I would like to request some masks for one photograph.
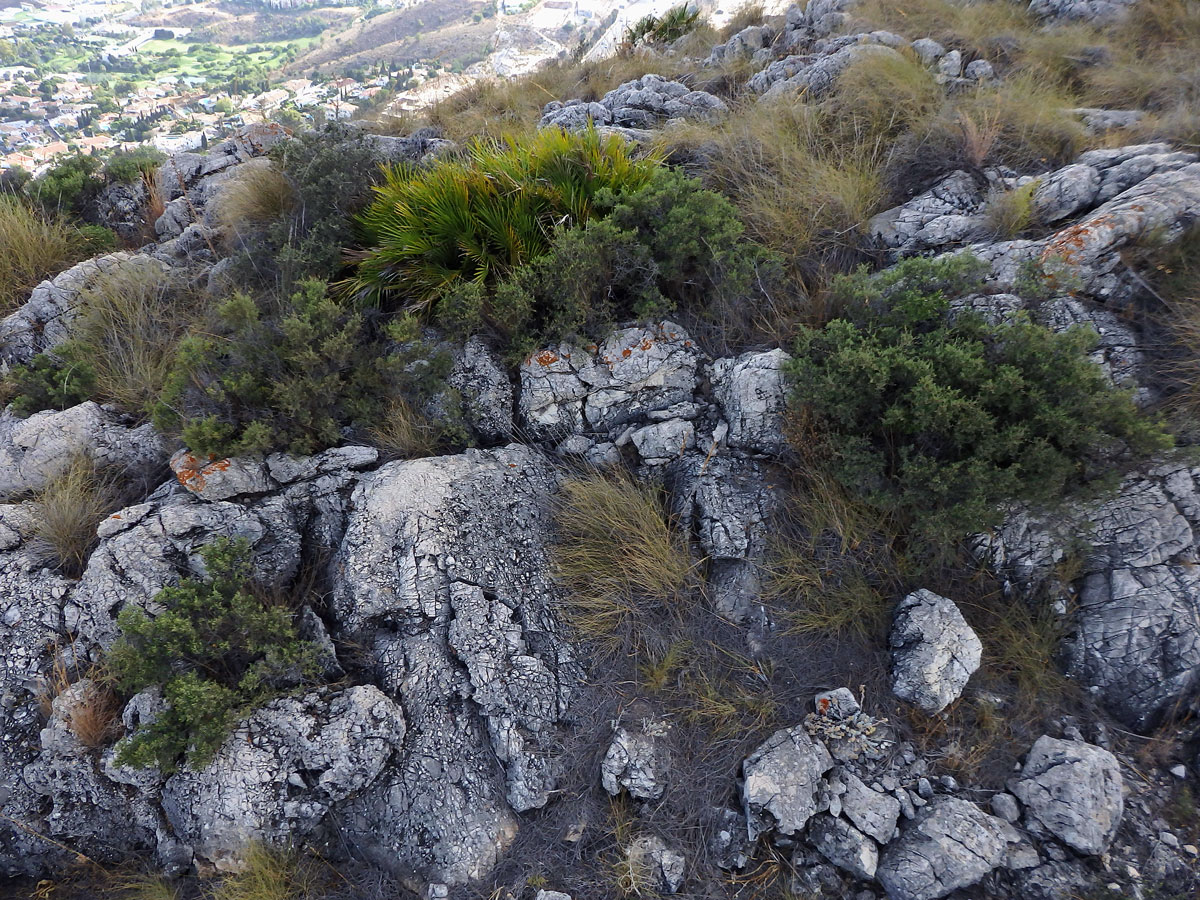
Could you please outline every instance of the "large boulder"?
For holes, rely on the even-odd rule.
[[[786,404],[787,390],[784,367],[791,358],[784,350],[778,349],[765,352],[750,352],[735,358],[720,359],[713,362],[710,368],[710,381],[717,405],[729,427],[727,440],[729,447],[771,455],[781,455],[786,449],[783,415]]]
[[[402,709],[374,686],[356,686],[333,692],[318,692],[275,700],[253,713],[230,736],[203,769],[185,768],[168,780],[162,790],[162,806],[176,836],[210,864],[221,870],[238,870],[248,849],[258,844],[281,847],[313,835],[335,804],[368,788],[380,777],[402,745],[406,727]]]
[[[909,594],[896,608],[890,638],[892,657],[892,690],[900,698],[915,704],[931,715],[940,712],[960,696],[970,677],[979,668],[983,645],[953,602],[930,591],[922,589]]]
[[[742,795],[751,838],[773,830],[785,835],[797,835],[820,809],[818,789],[821,778],[834,764],[824,745],[811,739],[802,724],[777,731],[744,761]]]
[[[978,551],[1008,582],[1011,589],[1027,595],[1066,593],[1068,586],[1058,583],[1059,572],[1072,569],[1075,607],[1065,648],[1068,670],[1116,715],[1132,727],[1147,729],[1193,694],[1200,680],[1200,577],[1195,570],[1200,509],[1200,469],[1170,463],[1128,476],[1111,499],[1069,504],[1052,512],[1016,506],[999,529],[978,541]]]
[[[89,401],[63,411],[47,410],[23,419],[6,410],[0,412],[0,501],[39,490],[56,477],[66,472],[79,457],[86,458],[98,468],[118,469],[135,478],[154,475],[166,462],[166,451],[161,438],[149,424],[134,426],[109,410]]]
[[[654,74],[648,74],[633,81],[627,82],[609,92],[596,103],[573,100],[565,102],[553,101],[544,108],[540,127],[558,127],[570,130],[581,130],[590,124],[628,129],[649,129],[670,121],[690,121],[715,122],[728,113],[728,107],[721,99],[707,92],[695,90],[680,82],[671,81]]]
[[[505,448],[430,459],[392,462],[363,478],[354,492],[343,542],[331,565],[337,579],[330,606],[339,636],[363,646],[376,681],[404,710],[409,733],[394,768],[347,803],[341,832],[357,853],[386,868],[443,883],[458,883],[486,874],[516,833],[516,812],[545,805],[557,783],[558,723],[566,712],[577,674],[551,611],[559,593],[549,576],[550,503],[557,475],[543,455],[515,444]]]
[[[1018,777],[1011,782],[1010,789],[1026,806],[1026,824],[1033,832],[1051,835],[1081,853],[1095,855],[1107,850],[1120,824],[1123,812],[1123,783],[1117,759],[1107,750],[1081,742],[1059,740],[1044,735],[1035,742]]]
[[[950,797],[939,797],[923,809],[897,840],[887,848],[879,862],[876,875],[892,900],[937,900],[957,890],[976,884],[1005,861],[1008,844],[1019,839],[1017,833],[1004,821],[985,813],[968,801]]]

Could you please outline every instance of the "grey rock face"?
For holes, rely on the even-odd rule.
[[[666,727],[661,723],[644,723],[642,728],[618,728],[601,764],[601,784],[607,792],[615,796],[625,789],[634,798],[648,800],[662,797],[670,767],[670,757],[657,732]]]
[[[1117,760],[1109,751],[1085,743],[1059,740],[1044,735],[1035,742],[1018,779],[1013,780],[1011,791],[1026,805],[1026,820],[1031,830],[1052,835],[1081,853],[1095,855],[1105,851],[1115,835],[1123,814],[1123,782]]]
[[[925,589],[909,594],[897,607],[890,636],[893,660],[892,689],[897,696],[915,704],[930,713],[938,713],[959,697],[969,678],[979,667],[983,646],[952,601]]]
[[[150,276],[161,276],[165,269],[163,263],[143,254],[134,254],[123,251],[83,261],[35,287],[27,301],[0,321],[0,365],[26,364],[37,354],[57,347],[69,338],[69,326],[74,317],[81,294],[102,278],[113,275],[122,270],[144,271]]]
[[[752,753],[743,763],[743,800],[752,840],[764,832],[775,830],[785,835],[794,835],[801,831],[819,808],[817,790],[820,777],[833,766],[833,761],[823,745],[811,739],[801,724],[792,728],[778,731]]]
[[[756,58],[770,47],[777,36],[775,30],[767,25],[751,25],[741,30],[724,43],[714,46],[705,62],[706,66],[713,66],[739,59]]]
[[[730,447],[778,456],[787,449],[783,429],[783,413],[786,403],[787,388],[783,368],[791,358],[784,350],[777,349],[769,352],[747,353],[736,358],[716,360],[712,365],[710,376],[713,392],[722,415],[729,426],[727,440]]]
[[[487,872],[518,827],[513,813],[545,804],[556,782],[556,724],[564,714],[577,676],[549,610],[557,592],[548,575],[549,500],[557,479],[547,460],[528,448],[512,446],[498,450],[390,463],[363,479],[353,496],[345,537],[332,565],[339,579],[330,604],[341,636],[368,642],[378,683],[404,708],[408,727],[405,750],[393,770],[347,804],[342,830],[358,853],[395,871],[415,872],[436,882],[457,883]]]
[[[373,784],[401,747],[406,728],[401,708],[373,686],[356,686],[340,691],[277,699],[255,712],[227,739],[210,764],[201,770],[185,769],[168,780],[162,792],[162,806],[175,834],[219,870],[238,870],[248,847],[257,842],[278,846],[312,835],[333,806]]]
[[[861,831],[881,844],[887,844],[892,838],[900,813],[900,803],[895,797],[872,789],[854,774],[844,769],[838,775],[847,788],[841,796],[842,814],[852,822]]]
[[[111,229],[125,242],[139,242],[146,225],[146,207],[147,197],[145,184],[139,180],[132,183],[115,182],[106,186],[95,200],[96,222]]]
[[[1054,514],[1015,508],[995,535],[979,541],[979,553],[1019,591],[1030,593],[1043,588],[1053,589],[1053,567],[1072,556],[1082,561],[1072,635],[1066,645],[1068,670],[1099,697],[1108,709],[1132,727],[1147,728],[1194,689],[1200,676],[1200,602],[1194,565],[1197,527],[1200,523],[1200,471],[1179,465],[1167,465],[1129,476],[1113,499],[1075,505]]]
[[[902,58],[896,50],[881,41],[877,34],[861,34],[829,41],[826,46],[809,54],[788,56],[784,59],[773,62],[760,72],[756,73],[747,83],[749,89],[761,95],[760,100],[768,101],[789,92],[804,91],[807,96],[818,99],[830,92],[843,72],[860,61],[875,57]]]
[[[1113,21],[1120,18],[1136,0],[1031,0],[1029,7],[1030,12],[1044,19],[1066,21],[1086,21],[1096,23]]]
[[[86,457],[100,467],[112,467],[127,470],[134,476],[152,473],[163,465],[166,455],[162,440],[149,424],[133,427],[123,424],[122,418],[89,401],[64,411],[46,410],[22,420],[7,410],[0,412],[0,500],[37,490],[68,469],[79,455]]]
[[[870,880],[875,876],[879,857],[878,848],[874,842],[851,824],[843,819],[821,813],[813,819],[809,827],[808,841],[830,862],[859,879]]]
[[[1007,844],[1018,836],[1006,822],[984,813],[969,801],[948,797],[940,797],[930,803],[902,833],[901,837],[886,849],[878,865],[876,876],[892,900],[936,900],[962,888],[975,884],[1004,862]]]
[[[533,354],[520,368],[521,390],[519,408],[527,430],[537,439],[551,439],[586,431],[603,432],[652,415],[659,420],[670,418],[674,407],[691,404],[697,386],[702,355],[684,329],[669,321],[655,326],[623,329],[613,333],[593,352],[565,345]]]
[[[672,120],[714,122],[728,114],[728,107],[720,98],[706,92],[693,90],[682,83],[668,80],[658,75],[650,74],[621,85],[606,94],[599,102],[587,103],[578,100],[550,102],[544,109],[540,127],[558,127],[570,130],[585,128],[589,123],[620,128],[649,129]]]
[[[446,382],[461,395],[467,424],[481,440],[492,443],[512,437],[514,430],[513,408],[514,404],[514,389],[501,363],[478,337],[468,340],[461,353],[456,356],[453,368]]]
[[[956,171],[945,177],[928,190],[902,205],[876,215],[868,224],[870,234],[885,246],[907,253],[978,239],[986,227],[981,211],[985,189],[966,171]]]

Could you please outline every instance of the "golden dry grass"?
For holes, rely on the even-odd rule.
[[[157,400],[173,361],[176,347],[200,314],[200,299],[176,275],[153,260],[145,260],[139,265],[124,265],[99,276],[81,293],[77,315],[71,324],[71,334],[96,376],[94,397],[100,402],[113,403],[135,415],[146,415]]]
[[[393,458],[406,459],[433,455],[439,447],[439,433],[437,428],[402,396],[397,396],[388,403],[381,418],[372,425],[370,436],[372,443]]]
[[[244,866],[240,872],[224,877],[211,893],[211,900],[301,900],[311,894],[315,878],[295,853],[256,844],[247,849]]]
[[[37,507],[37,522],[35,532],[35,545],[53,565],[69,577],[79,577],[82,573],[91,550],[97,541],[96,530],[101,521],[121,505],[120,493],[113,477],[97,471],[95,465],[85,457],[76,458],[64,472],[51,480],[33,497]]]
[[[82,258],[84,240],[76,229],[61,219],[52,219],[32,210],[19,200],[0,194],[0,316],[6,315],[26,299],[30,290],[43,280],[57,274]]]
[[[624,473],[595,473],[568,480],[562,485],[554,513],[557,537],[553,552],[555,576],[568,592],[567,605],[570,622],[586,637],[601,643],[610,641],[645,609],[678,603],[686,598],[698,573],[698,564],[690,555],[687,537],[675,526],[664,507],[664,498],[654,487],[638,483]]]
[[[989,228],[995,239],[1004,240],[1016,238],[1036,224],[1033,203],[1033,195],[1037,188],[1036,180],[1009,191],[997,191],[990,194],[986,203],[985,212]]]
[[[214,198],[216,218],[225,235],[226,241],[235,245],[239,237],[252,230],[282,219],[294,208],[296,201],[294,189],[288,179],[274,164],[260,159],[253,164],[240,167],[233,177],[222,185]]]

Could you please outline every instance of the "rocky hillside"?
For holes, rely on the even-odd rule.
[[[610,61],[558,63],[527,78],[481,87],[410,120],[297,133],[256,125],[205,154],[178,154],[134,184],[102,189],[87,216],[120,234],[125,247],[95,256],[97,227],[57,218],[15,193],[0,210],[0,362],[0,894],[36,898],[626,898],[1193,898],[1200,889],[1200,471],[1195,455],[1200,409],[1200,4],[1192,0],[895,0],[812,0],[776,18],[747,14],[721,34],[684,15],[651,23]]]

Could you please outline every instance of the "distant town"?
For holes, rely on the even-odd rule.
[[[250,122],[274,121],[295,128],[425,106],[481,78],[513,76],[588,43],[594,53],[613,43],[627,21],[650,11],[661,12],[676,0],[311,0],[0,0],[0,171],[19,169],[37,177],[66,155],[80,153],[101,156],[147,144],[166,154],[202,148]]]

